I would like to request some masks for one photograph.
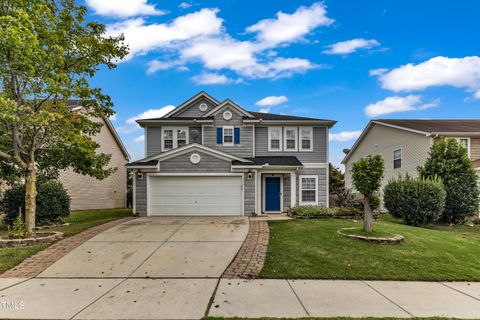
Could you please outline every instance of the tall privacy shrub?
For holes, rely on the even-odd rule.
[[[469,158],[467,149],[458,143],[457,139],[449,138],[447,139],[438,139],[432,146],[428,158],[423,167],[419,167],[419,173],[421,177],[428,178],[433,178],[437,176],[442,179],[446,193],[446,198],[445,209],[441,218],[442,222],[453,223],[463,222],[467,218],[476,214],[478,210],[479,200],[479,192],[477,182],[478,178]]]
[[[436,222],[442,215],[445,205],[446,193],[441,179],[437,178],[432,179],[420,178],[412,178],[407,175],[406,177],[400,177],[389,182],[384,189],[384,204],[388,211],[394,216],[401,219],[407,224],[417,226]]]

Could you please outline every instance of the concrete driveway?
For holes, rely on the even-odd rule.
[[[238,252],[248,232],[249,225],[247,217],[150,217],[136,219],[107,230],[81,245],[59,260],[34,279],[0,279],[0,304],[4,301],[9,302],[12,307],[4,308],[0,307],[0,318],[45,319],[190,319],[201,318],[204,314],[219,278]]]

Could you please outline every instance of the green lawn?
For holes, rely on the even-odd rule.
[[[361,221],[332,219],[275,221],[269,222],[270,230],[270,239],[265,266],[260,275],[261,278],[348,279],[394,280],[421,280],[430,281],[449,280],[480,281],[480,227],[456,226],[420,228],[408,226],[399,223],[394,219],[389,217],[373,225],[381,232],[405,235],[405,243],[397,245],[390,245],[371,243],[347,238],[336,233],[338,229],[349,227],[361,227]]]
[[[98,210],[80,211],[72,212],[70,216],[64,220],[71,225],[44,230],[54,230],[64,232],[65,237],[71,236],[92,227],[114,220],[130,216],[132,216],[131,209],[112,209],[110,210]],[[43,244],[26,247],[16,248],[0,249],[0,274],[9,269],[17,265],[27,258],[48,247],[48,244]],[[0,224],[0,228],[6,228],[5,226]]]

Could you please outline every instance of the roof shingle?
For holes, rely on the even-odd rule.
[[[383,119],[374,121],[376,122],[393,125],[414,130],[431,133],[446,132],[466,132],[464,133],[473,132],[480,132],[480,120],[403,120]]]

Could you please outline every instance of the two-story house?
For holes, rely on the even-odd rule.
[[[293,206],[307,204],[328,206],[328,134],[335,121],[302,117],[253,112],[247,111],[230,99],[220,102],[204,92],[200,92],[161,118],[137,120],[145,133],[145,158],[126,165],[129,169],[134,170],[134,212],[139,215],[246,215],[283,212]]]
[[[380,154],[383,158],[385,163],[385,172],[382,182],[382,190],[389,180],[398,176],[408,174],[415,177],[418,173],[417,168],[425,163],[434,140],[443,137],[452,137],[456,139],[467,148],[469,156],[476,170],[480,173],[480,120],[371,120],[352,147],[347,153],[342,162],[345,166],[345,184],[347,188],[352,188],[352,179],[351,174],[352,164],[364,156]]]

